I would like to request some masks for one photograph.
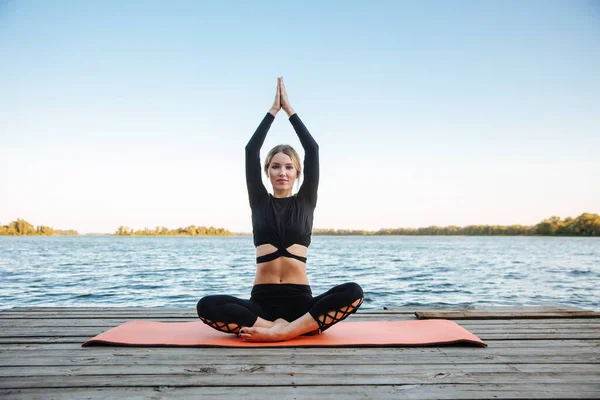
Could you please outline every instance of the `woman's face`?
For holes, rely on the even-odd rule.
[[[269,178],[273,188],[279,191],[289,190],[291,191],[294,183],[298,176],[298,171],[295,167],[290,157],[286,154],[281,152],[274,155],[269,166],[268,171]]]

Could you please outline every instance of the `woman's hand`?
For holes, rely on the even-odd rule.
[[[280,92],[281,106],[288,116],[289,117],[295,113],[289,101],[286,89],[283,81],[283,77],[279,78],[279,85],[281,93]]]
[[[277,88],[275,97],[273,105],[269,111],[273,116],[274,116],[274,118],[281,108],[281,94],[280,96],[281,90],[281,85],[282,81],[280,80],[283,78],[278,77]]]

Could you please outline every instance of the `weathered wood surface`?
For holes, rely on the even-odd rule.
[[[451,346],[368,348],[206,348],[142,347],[81,347],[82,342],[110,328],[133,319],[143,319],[169,322],[197,320],[194,309],[88,307],[84,308],[47,307],[43,308],[19,308],[0,311],[0,398],[16,398],[189,398],[208,396],[242,396],[246,398],[408,398],[600,398],[600,318],[582,316],[583,310],[571,307],[391,307],[387,310],[361,311],[350,318],[355,321],[416,319],[415,312],[435,313],[446,316],[471,314],[484,317],[456,321],[488,343],[489,347]]]
[[[235,398],[252,399],[281,399],[285,400],[308,399],[329,399],[333,400],[358,398],[363,399],[452,399],[460,398],[477,399],[499,398],[510,399],[576,398],[581,399],[598,399],[598,388],[596,384],[509,384],[437,384],[384,385],[355,385],[328,387],[324,386],[273,386],[269,387],[233,386],[203,386],[181,387],[165,386],[105,388],[92,387],[88,388],[0,389],[0,396],[4,399],[81,399],[98,400],[127,398],[128,399],[189,399],[204,398],[227,399]]]
[[[509,318],[514,319],[561,318],[600,318],[600,312],[588,311],[560,311],[546,312],[540,311],[520,312],[516,311],[516,312],[505,311],[489,313],[490,312],[479,312],[475,311],[469,312],[451,312],[439,311],[435,312],[432,311],[428,312],[414,312],[419,319],[450,319],[454,320],[473,319],[505,319]]]

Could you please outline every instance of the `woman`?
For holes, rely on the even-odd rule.
[[[290,104],[282,78],[278,78],[277,90],[273,105],[246,146],[246,177],[252,216],[253,230],[257,259],[257,269],[250,300],[245,300],[225,295],[213,295],[202,298],[197,305],[198,315],[203,322],[220,331],[237,334],[247,341],[283,341],[305,334],[321,333],[357,310],[363,300],[363,291],[357,283],[348,283],[337,286],[323,294],[313,298],[306,271],[307,250],[310,245],[314,210],[316,206],[319,175],[318,146]],[[298,154],[289,145],[278,145],[268,153],[264,170],[273,187],[273,195],[269,194],[261,181],[260,150],[273,120],[281,108],[286,112],[305,151],[305,179],[297,194],[292,195],[293,184],[300,176],[302,168]]]

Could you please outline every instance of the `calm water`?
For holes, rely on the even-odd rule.
[[[384,306],[419,305],[555,305],[577,306],[600,311],[600,238],[482,237],[331,237],[315,236],[309,251],[308,270],[314,296],[334,285],[349,281],[359,282],[365,291],[364,309],[380,309]],[[149,306],[194,307],[198,299],[204,295],[222,293],[248,298],[254,278],[254,248],[251,237],[208,238],[204,237],[0,237],[0,308],[31,306]]]

